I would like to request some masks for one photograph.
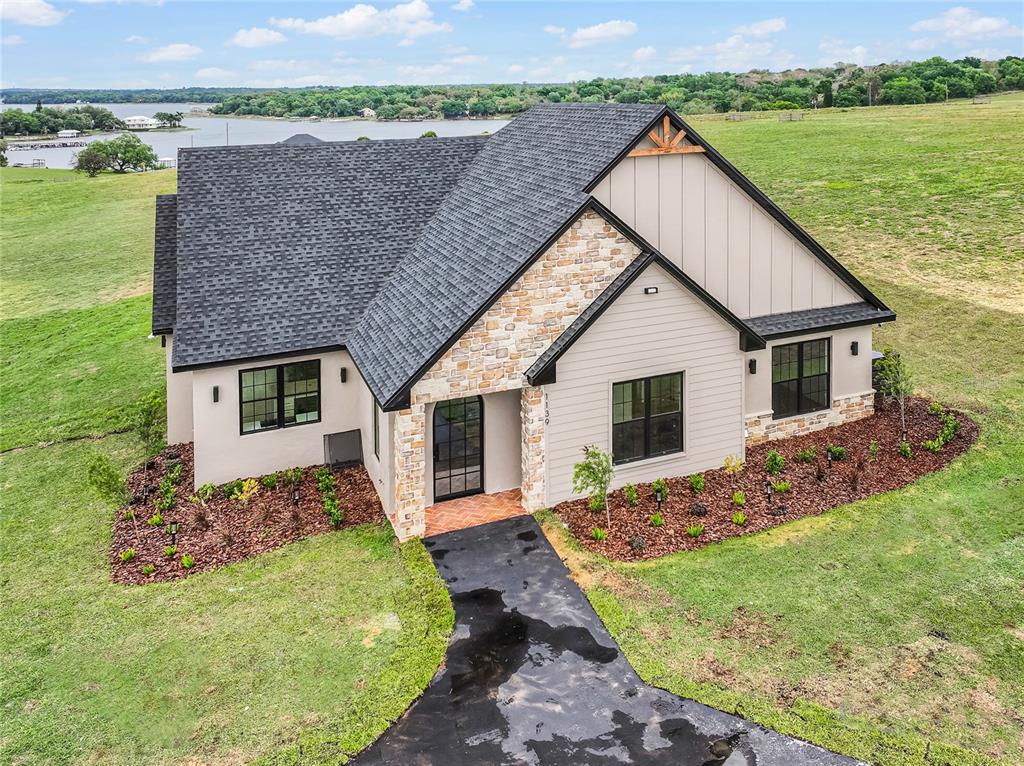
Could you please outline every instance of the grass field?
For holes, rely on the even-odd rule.
[[[1024,95],[997,96],[990,105],[963,104],[819,112],[802,121],[694,119],[695,126],[900,313],[878,336],[905,351],[921,391],[968,410],[984,425],[980,444],[948,470],[908,489],[753,536],[639,566],[613,565],[565,546],[582,584],[640,673],[651,682],[884,766],[967,763],[990,756],[1004,763],[1024,763],[1024,314]],[[333,534],[180,583],[136,589],[109,586],[104,555],[111,511],[83,489],[82,468],[89,449],[104,449],[126,464],[141,454],[127,435],[37,447],[30,445],[107,433],[121,426],[125,406],[162,382],[162,354],[148,334],[153,195],[174,187],[173,172],[88,179],[62,171],[2,170],[2,200],[0,341],[2,449],[25,448],[0,456],[0,760],[27,763],[236,763],[262,752],[276,765],[295,761],[297,731],[309,762],[329,761],[332,749],[365,743],[424,684],[440,658],[451,611],[416,545],[400,552],[374,530]],[[395,567],[424,576],[439,602],[410,603]],[[402,631],[377,633],[389,611],[401,615]],[[422,633],[428,637],[422,652],[403,643]]]
[[[980,444],[951,467],[903,491],[867,500],[767,532],[640,565],[618,565],[570,550],[572,562],[591,599],[642,676],[655,684],[884,766],[985,762],[1024,763],[1024,299],[1024,94],[996,97],[991,105],[956,104],[818,113],[801,122],[693,120],[697,129],[819,239],[899,313],[899,321],[876,333],[876,344],[890,343],[904,351],[921,391],[971,412],[984,425]]]
[[[238,764],[257,758],[270,765],[304,764],[330,764],[370,743],[426,685],[442,659],[453,617],[450,601],[421,544],[396,545],[389,529],[364,527],[305,540],[245,562],[177,582],[140,588],[111,585],[107,557],[113,509],[95,498],[85,484],[85,466],[93,450],[106,451],[126,467],[141,460],[142,451],[131,435],[105,435],[123,428],[127,409],[149,390],[163,386],[163,355],[158,342],[148,338],[154,194],[174,190],[174,173],[87,178],[64,171],[4,169],[0,174],[3,223],[0,238],[0,370],[0,425],[0,613],[0,763],[34,766],[76,764]]]

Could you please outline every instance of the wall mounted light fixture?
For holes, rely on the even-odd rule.
[[[347,383],[347,367],[340,367],[340,379],[341,383]]]
[[[750,359],[748,362],[748,368],[749,374],[756,374],[757,366],[756,359]]]
[[[213,388],[213,402],[215,403],[219,402],[219,385],[214,385]]]
[[[851,355],[856,356],[859,354],[859,341],[852,341],[850,347]]]
[[[650,295],[651,294],[658,294],[658,286],[650,286],[644,288],[644,294]]]

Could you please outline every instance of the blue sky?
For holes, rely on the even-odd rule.
[[[992,58],[1024,52],[1024,2],[990,3],[700,2],[488,2],[484,0],[381,2],[246,2],[151,0],[2,0],[0,81],[4,87],[159,87],[237,85],[261,87],[344,84],[558,81],[603,76],[818,66],[842,60],[865,64],[940,55],[953,59],[968,54]]]

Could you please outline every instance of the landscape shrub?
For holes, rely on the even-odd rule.
[[[241,491],[243,483],[242,479],[236,479],[221,486],[221,489],[223,496],[229,499],[234,499]]]
[[[746,498],[745,494],[742,490],[738,490],[732,494],[732,502],[736,505],[740,507],[744,506],[746,502]]]
[[[167,477],[171,484],[175,485],[179,484],[183,473],[183,465],[179,462],[174,464],[172,468],[169,471]]]
[[[611,455],[595,446],[585,446],[583,450],[584,459],[575,464],[572,476],[573,492],[586,493],[591,499],[591,510],[600,510],[595,507],[595,498],[599,498],[604,507],[608,526],[611,526],[610,509],[607,500],[608,489],[614,476],[614,468]]]
[[[689,513],[694,516],[701,517],[705,516],[707,513],[707,508],[703,504],[699,503],[695,503],[691,505]]]
[[[588,506],[590,510],[596,512],[601,510],[605,507],[606,497],[599,495],[592,495],[588,500]]]
[[[737,456],[729,455],[725,457],[723,464],[723,468],[726,473],[732,475],[737,474],[742,471],[744,464]]]
[[[940,452],[943,446],[943,442],[938,439],[931,439],[925,440],[920,445],[930,452],[936,453]]]
[[[256,479],[248,478],[243,481],[241,487],[234,497],[241,505],[246,506],[256,497],[259,491],[259,483]]]
[[[696,538],[700,536],[704,531],[705,527],[701,524],[695,524],[687,526],[687,534],[692,538]]]
[[[656,495],[660,494],[663,499],[667,499],[669,495],[669,490],[667,480],[663,478],[658,478],[651,484],[652,493]]]
[[[122,562],[128,562],[134,559],[137,555],[135,550],[131,548],[120,551],[119,557]]]
[[[181,566],[185,569],[190,569],[194,566],[195,562],[194,557],[188,554],[183,554],[181,557]]]
[[[608,534],[604,529],[600,528],[592,528],[590,535],[592,540],[599,541],[607,540]]]
[[[705,488],[705,478],[703,474],[693,474],[689,476],[689,482],[691,489],[694,494],[700,494]]]
[[[162,514],[158,512],[152,515],[148,520],[148,525],[153,526],[161,526],[164,524],[164,520]]]
[[[627,483],[623,489],[623,494],[628,505],[632,507],[637,507],[639,500],[637,487],[631,483]]]
[[[771,486],[773,491],[781,494],[788,493],[791,488],[791,481],[782,480],[777,482],[771,482]]]
[[[812,445],[812,446],[801,450],[797,452],[796,457],[797,460],[804,463],[813,462],[817,457],[816,447]]]
[[[876,462],[878,457],[879,449],[878,441],[873,438],[869,444],[868,451],[868,457],[870,462]]]
[[[87,469],[87,476],[89,484],[100,497],[115,505],[120,506],[126,502],[128,493],[125,480],[111,459],[103,453],[95,452],[90,458]]]
[[[155,570],[154,565],[150,564],[146,564],[141,567],[142,574],[148,575],[152,574]]]
[[[128,521],[134,520],[136,517],[135,511],[131,509],[126,509],[122,514],[122,519]]]
[[[746,524],[747,520],[747,517],[745,513],[738,511],[732,514],[731,519],[732,523],[738,526],[742,526]]]
[[[932,401],[929,406],[928,410],[929,414],[934,415],[941,415],[944,411],[944,407],[937,401]]]
[[[826,449],[828,455],[832,457],[833,461],[843,461],[847,456],[847,450],[845,447],[833,445],[828,445]]]
[[[196,495],[200,502],[204,504],[212,499],[215,491],[215,486],[211,483],[206,483],[199,488]]]
[[[330,522],[335,528],[339,528],[344,521],[345,513],[340,507],[340,504],[332,489],[332,491],[323,495],[323,505],[324,511]]]
[[[664,516],[660,513],[654,513],[650,518],[650,522],[652,526],[657,527],[661,527],[665,524]]]
[[[334,479],[330,469],[325,466],[320,466],[315,469],[314,474],[319,491],[323,492],[333,487],[334,483]]]
[[[778,475],[783,469],[785,462],[784,457],[776,449],[772,449],[767,453],[765,467],[767,472],[772,475]]]
[[[279,476],[276,472],[263,477],[261,481],[263,487],[269,489],[276,489],[279,482]]]
[[[287,469],[283,472],[284,481],[293,487],[299,484],[304,476],[304,470],[300,467]]]
[[[170,558],[174,557],[177,553],[178,549],[176,545],[169,545],[164,547],[164,553],[166,557]]]
[[[899,446],[899,452],[904,458],[909,459],[912,457],[912,450],[910,445],[907,440],[902,440]]]

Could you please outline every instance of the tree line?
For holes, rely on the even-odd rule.
[[[25,111],[18,109],[7,109],[0,112],[0,135],[45,135],[54,134],[61,130],[72,129],[85,133],[91,131],[109,132],[126,129],[125,123],[107,109],[90,105],[74,106],[69,108],[57,107],[45,107],[38,101],[34,111]],[[153,116],[162,126],[179,127],[185,115],[179,112],[158,112]]]
[[[0,92],[11,104],[32,97],[53,101],[81,100],[104,101],[212,101],[215,114],[278,117],[350,117],[371,109],[377,119],[452,119],[516,114],[542,102],[664,103],[684,114],[719,112],[870,106],[880,104],[915,104],[1024,88],[1024,58],[1010,56],[993,62],[969,56],[951,62],[938,56],[919,62],[905,62],[865,67],[847,64],[777,73],[761,70],[738,73],[673,74],[623,78],[598,78],[570,83],[413,86],[409,85],[327,87],[263,90],[239,88],[192,88],[163,91],[56,91],[10,90]]]

